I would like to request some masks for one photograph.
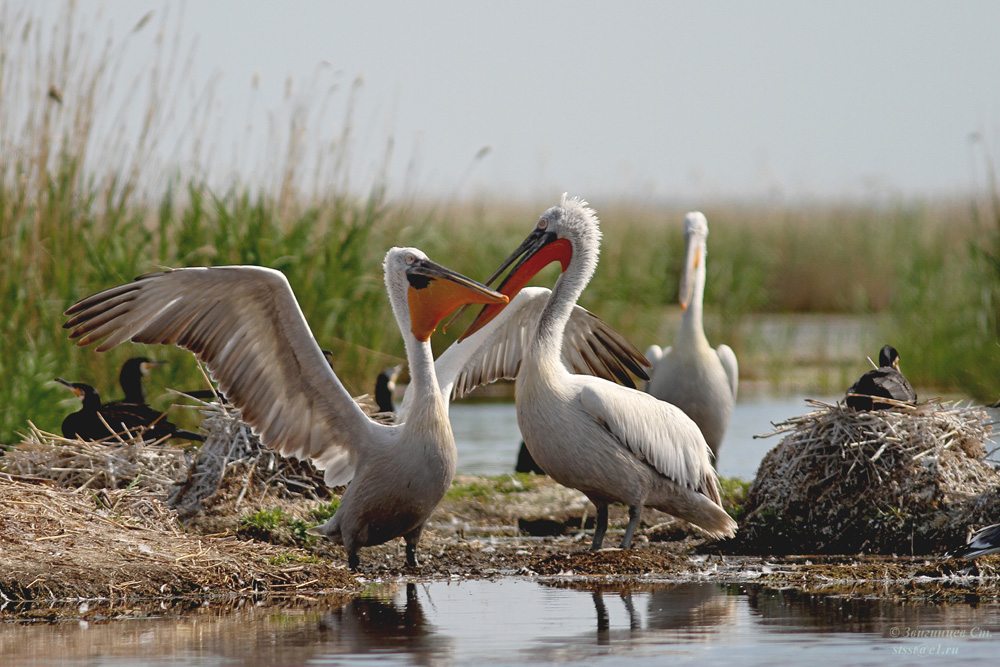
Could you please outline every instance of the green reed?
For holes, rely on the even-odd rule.
[[[168,89],[153,96],[134,145],[125,151],[104,120],[127,115],[105,107],[123,50],[117,43],[96,51],[69,11],[49,52],[32,17],[0,9],[0,43],[20,47],[0,50],[0,332],[0,443],[12,443],[29,419],[45,430],[58,431],[60,420],[79,403],[52,379],[56,376],[95,384],[108,400],[121,396],[116,377],[124,359],[139,354],[169,361],[148,379],[148,392],[160,408],[175,400],[163,388],[203,388],[204,380],[191,355],[175,348],[126,344],[104,355],[72,344],[62,326],[64,309],[80,298],[159,268],[244,263],[271,266],[286,273],[320,346],[333,351],[336,371],[353,394],[370,391],[378,369],[403,358],[402,341],[388,306],[381,273],[382,257],[391,245],[419,246],[437,261],[482,281],[530,230],[541,211],[558,201],[502,202],[483,198],[436,202],[387,194],[388,184],[377,181],[364,196],[348,185],[352,119],[342,119],[341,131],[314,171],[330,175],[310,193],[295,186],[306,169],[300,145],[304,115],[294,108],[287,132],[273,140],[282,159],[276,173],[217,192],[201,178],[154,171],[150,155],[166,129]],[[768,380],[789,371],[781,341],[763,340],[752,325],[762,316],[789,313],[837,313],[873,321],[875,333],[857,353],[857,366],[839,371],[832,385],[845,384],[886,341],[900,349],[906,374],[918,384],[990,399],[1000,394],[997,303],[1000,293],[1000,208],[994,191],[988,203],[908,201],[892,205],[773,205],[706,202],[702,208],[710,223],[705,325],[711,342],[732,344],[740,358],[743,377]],[[598,271],[581,301],[640,346],[671,344],[679,315],[677,292],[683,254],[682,221],[687,209],[668,203],[590,199],[601,217],[604,238]],[[460,332],[469,315],[433,341],[439,351]],[[538,284],[551,285],[557,275],[554,266],[539,275]],[[188,160],[206,172],[196,140]],[[171,72],[169,65],[151,63],[153,72]]]

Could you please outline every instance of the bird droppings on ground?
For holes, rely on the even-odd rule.
[[[816,402],[817,410],[777,425],[775,433],[787,434],[763,460],[747,498],[746,511],[734,548],[741,553],[868,553],[920,555],[940,553],[966,543],[968,527],[1000,522],[1000,474],[986,459],[986,443],[992,428],[984,410],[929,401],[913,406],[899,404],[892,409],[869,412]]]

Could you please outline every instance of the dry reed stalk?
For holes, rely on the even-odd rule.
[[[137,487],[145,492],[163,495],[184,473],[187,467],[188,449],[164,444],[144,443],[140,440],[127,440],[115,435],[95,442],[66,438],[40,430],[30,421],[28,433],[21,443],[7,452],[3,459],[3,467],[9,473],[50,479],[59,486],[69,488],[114,489]]]
[[[207,435],[185,476],[170,493],[168,503],[177,510],[181,518],[186,520],[199,515],[210,509],[219,511],[225,509],[235,514],[247,506],[258,508],[274,499],[294,499],[317,500],[330,498],[330,490],[325,484],[322,474],[310,462],[287,458],[263,445],[247,424],[238,418],[238,412],[219,401],[203,403],[202,410],[205,416],[200,428]]]
[[[783,434],[783,439],[764,459],[748,495],[746,513],[738,540],[742,550],[775,553],[855,553],[861,551],[906,554],[939,552],[964,542],[967,526],[1000,521],[1000,474],[987,459],[986,444],[993,427],[982,409],[932,401],[914,405],[900,403],[887,410],[857,412],[845,406],[809,401],[817,410],[775,425],[772,435]]]

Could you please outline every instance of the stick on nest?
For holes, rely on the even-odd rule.
[[[752,552],[779,553],[855,553],[862,552],[912,554],[940,552],[964,542],[968,526],[1000,521],[1000,475],[986,460],[986,444],[992,429],[984,410],[933,401],[912,405],[901,403],[882,411],[855,411],[844,406],[809,401],[817,410],[776,425],[773,435],[785,434],[780,443],[765,457],[748,494],[745,519],[738,538],[743,549]]]
[[[237,512],[246,505],[260,506],[266,499],[330,499],[330,490],[324,483],[322,474],[309,462],[288,458],[263,445],[247,424],[238,418],[234,410],[220,402],[204,403],[203,412],[205,416],[200,429],[207,435],[185,476],[170,493],[167,503],[176,508],[182,520],[192,517],[210,509],[225,509]]]

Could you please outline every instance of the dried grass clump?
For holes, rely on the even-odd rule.
[[[309,462],[288,458],[263,445],[247,424],[232,409],[217,402],[205,404],[201,430],[207,435],[185,475],[169,495],[168,503],[177,510],[182,521],[209,512],[236,516],[240,509],[248,507],[258,508],[276,500],[299,499],[317,500],[331,498],[331,491],[324,483],[322,474]]]
[[[133,599],[158,599],[192,595],[205,599],[234,594],[296,592],[351,588],[354,581],[342,568],[310,557],[307,553],[229,537],[185,535],[174,513],[159,498],[135,488],[89,490],[58,488],[52,481],[0,473],[0,550],[4,566],[0,572],[0,609],[9,601],[79,598],[112,600]]]
[[[778,424],[771,435],[787,434],[762,462],[747,499],[746,513],[738,538],[739,549],[752,553],[849,554],[864,552],[888,554],[924,554],[941,552],[965,542],[967,527],[1000,521],[1000,475],[986,459],[986,442],[992,428],[983,409],[927,401],[915,406],[902,404],[887,410],[856,412],[844,406],[811,401],[819,410]]]
[[[187,468],[187,449],[165,443],[147,444],[140,439],[130,440],[112,436],[102,441],[92,442],[66,438],[42,431],[29,422],[29,431],[21,443],[7,452],[0,462],[4,470],[14,474],[51,480],[62,488],[119,489],[131,487],[150,493],[165,495],[170,487],[183,476]]]

